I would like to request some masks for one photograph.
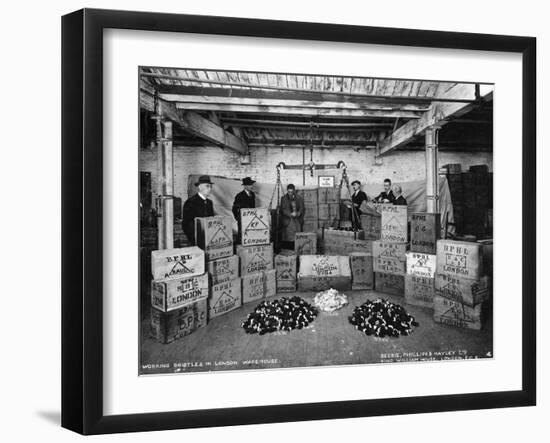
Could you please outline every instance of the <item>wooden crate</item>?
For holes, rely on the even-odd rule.
[[[305,232],[310,232],[315,231],[317,230],[319,226],[319,222],[317,218],[313,219],[307,218],[303,220],[303,225],[302,227]]]
[[[304,206],[304,219],[313,219],[317,220],[319,218],[318,211],[318,204],[316,203],[305,203]]]
[[[406,268],[407,274],[415,275],[421,277],[434,278],[436,269],[436,255],[432,254],[428,254],[417,252],[406,252]]]
[[[370,254],[359,252],[352,252],[350,255],[350,264],[352,276],[352,289],[356,290],[363,289],[374,289],[373,260],[372,254]]]
[[[339,203],[340,199],[340,187],[324,187],[318,189],[318,201],[320,204],[331,203]]]
[[[351,277],[351,271],[349,257],[347,256],[312,255],[303,255],[299,257],[299,270],[298,277],[312,276],[325,277],[342,276]]]
[[[295,234],[295,253],[298,255],[313,255],[317,254],[317,236],[316,232],[300,232]]]
[[[261,271],[257,273],[250,274],[242,277],[242,302],[243,304],[260,300],[269,297],[276,295],[276,270],[273,269],[268,271]]]
[[[204,250],[206,260],[209,261],[233,255],[233,233],[232,229],[233,219],[227,216],[214,216],[212,217],[199,217],[195,219],[195,237],[197,246]]]
[[[237,245],[237,254],[240,259],[240,272],[241,276],[265,270],[273,269],[273,243],[266,245],[248,246],[248,247]]]
[[[440,237],[441,232],[440,219],[440,214],[436,213],[413,213],[411,216],[411,251],[432,254],[436,254],[436,244]]]
[[[382,241],[372,241],[373,257],[373,268],[375,272],[402,275],[406,274],[406,253],[407,243],[401,243]]]
[[[404,294],[406,303],[416,306],[429,308],[433,309],[433,300],[435,293],[435,279],[408,274],[405,277],[405,290]]]
[[[209,309],[209,320],[225,314],[238,308],[242,305],[241,278],[237,278],[237,279],[218,284],[211,287],[208,301]]]
[[[325,239],[330,238],[334,238],[340,241],[344,238],[356,240],[361,240],[365,239],[365,234],[363,230],[351,231],[340,229],[325,229],[323,233],[323,238]]]
[[[151,336],[163,343],[170,343],[187,335],[202,327],[206,326],[207,322],[207,299],[204,299],[169,312],[162,312],[153,307],[151,310]]]
[[[381,239],[386,241],[397,242],[408,242],[407,221],[407,206],[397,206],[384,204],[379,206],[379,210],[381,214]]]
[[[270,234],[271,216],[268,208],[241,208],[240,212],[242,231],[241,245],[246,246],[261,245],[270,243]]]
[[[437,243],[437,273],[455,276],[477,280],[483,276],[483,266],[482,245],[475,242],[468,242],[449,240],[439,240]]]
[[[208,262],[206,266],[210,279],[210,285],[218,284],[239,277],[239,258],[236,254],[231,256]]]
[[[381,272],[374,272],[375,291],[400,296],[404,296],[404,283],[405,277],[404,275],[400,275]]]
[[[361,227],[365,234],[365,239],[378,240],[381,238],[381,214],[373,210],[371,213],[360,214]]]
[[[305,204],[306,203],[317,203],[318,201],[318,188],[303,188],[305,189],[300,189],[296,190],[297,195],[301,196]]]
[[[487,275],[492,276],[493,272],[493,239],[486,239],[477,241],[482,245],[483,267],[484,271]]]
[[[201,275],[205,273],[205,254],[203,250],[196,246],[182,248],[157,250],[151,252],[151,262],[153,279],[157,280],[176,279]]]
[[[340,216],[340,204],[338,203],[328,203],[328,208],[329,216],[328,218],[332,220],[339,220]]]
[[[275,257],[276,282],[277,292],[296,292],[297,268],[297,255],[278,254]]]
[[[442,274],[435,274],[435,290],[437,295],[470,306],[475,306],[490,298],[491,293],[490,280],[488,276],[483,277],[477,280],[467,279],[459,277]]]
[[[208,297],[208,274],[206,273],[199,276],[174,280],[153,280],[151,283],[151,302],[152,306],[161,311],[166,312],[174,310]]]
[[[331,220],[330,205],[326,203],[320,203],[318,206],[318,216],[320,220]]]
[[[455,163],[457,164],[447,164],[442,166],[442,168],[446,169],[446,173],[449,174],[461,174],[462,170],[461,169],[461,164],[459,163]]]
[[[456,301],[450,300],[446,298],[435,295],[433,303],[434,307],[434,321],[447,325],[463,328],[478,330],[482,329],[483,323],[483,308],[482,304],[479,304],[474,307],[469,306]]]
[[[332,288],[341,291],[350,291],[352,285],[351,276],[304,276],[298,275],[297,285],[298,291],[306,292],[315,291],[323,291]]]

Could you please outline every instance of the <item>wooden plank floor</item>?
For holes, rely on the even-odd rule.
[[[492,357],[493,338],[491,317],[480,332],[438,324],[433,321],[432,310],[404,304],[404,298],[372,291],[348,291],[349,305],[333,313],[321,313],[307,329],[261,335],[245,333],[240,325],[258,303],[251,303],[225,315],[214,319],[204,328],[198,330],[188,336],[169,344],[162,344],[149,336],[148,312],[144,312],[141,328],[142,340],[140,374],[198,371],[235,370],[251,369],[375,363],[383,363],[397,361],[415,361],[419,359],[482,358]],[[411,335],[397,338],[378,338],[366,335],[358,331],[350,324],[348,319],[354,307],[363,303],[368,299],[374,299],[380,297],[402,305],[420,324]],[[170,368],[156,369],[148,368],[144,365],[170,363]],[[295,293],[311,303],[315,293]],[[190,365],[176,368],[175,363]],[[278,294],[275,298],[289,294]]]

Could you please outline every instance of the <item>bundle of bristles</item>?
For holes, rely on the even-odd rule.
[[[373,335],[377,337],[398,337],[402,335],[410,335],[415,327],[419,326],[414,317],[407,313],[405,309],[401,306],[382,299],[377,299],[373,301],[369,300],[360,306],[355,307],[349,321],[357,329],[369,336]]]
[[[299,297],[295,296],[290,298],[285,297],[269,301],[264,301],[260,303],[241,325],[247,333],[258,333],[262,335],[269,332],[282,331],[290,331],[294,329],[301,329],[308,326],[314,320],[318,313],[317,309]]]

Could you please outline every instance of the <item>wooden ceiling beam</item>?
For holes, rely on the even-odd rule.
[[[242,89],[213,87],[199,87],[168,85],[156,85],[155,88],[160,94],[168,96],[178,96],[207,97],[212,100],[228,98],[243,99],[282,100],[290,100],[323,102],[330,101],[342,103],[362,103],[367,102],[383,104],[406,104],[420,106],[427,106],[431,103],[430,99],[437,99],[436,97],[414,96],[401,96],[365,94],[359,94],[337,93],[328,91],[304,90],[300,91],[273,90]]]
[[[351,117],[372,118],[389,118],[394,119],[398,117],[406,119],[417,119],[422,116],[422,112],[393,110],[384,111],[380,110],[358,109],[343,109],[333,108],[278,106],[255,105],[218,104],[204,103],[175,103],[177,109],[198,111],[203,112],[215,111],[224,112],[234,112],[256,114],[288,115],[314,117],[340,117],[347,118]]]
[[[159,113],[162,117],[170,120],[175,123],[174,132],[180,132],[177,130],[183,130],[193,135],[222,147],[230,149],[241,154],[247,153],[249,150],[247,143],[241,138],[225,130],[220,126],[212,121],[201,116],[195,112],[191,111],[182,112],[172,103],[159,99],[158,102],[158,109]],[[156,112],[154,103],[149,94],[140,94],[140,106],[145,109],[151,112]]]
[[[420,135],[428,128],[435,125],[441,126],[449,122],[450,117],[459,117],[470,111],[480,103],[476,102],[474,103],[434,103],[430,109],[419,120],[410,121],[398,128],[386,137],[380,143],[380,155],[384,155],[406,144],[415,137]],[[471,84],[458,84],[446,92],[445,95],[450,97],[459,96],[466,96],[475,97],[475,85]],[[492,91],[481,97],[481,101],[488,101],[492,100]]]
[[[163,79],[168,80],[174,80],[182,82],[180,85],[172,85],[159,83],[154,86],[165,92],[169,91],[173,92],[189,86],[182,84],[184,83],[201,84],[200,89],[205,89],[203,85],[218,85],[216,89],[228,89],[231,91],[236,91],[242,89],[250,91],[255,90],[286,92],[310,94],[324,93],[346,97],[371,98],[396,99],[404,99],[408,101],[415,100],[415,96],[397,96],[374,94],[365,94],[340,91],[323,91],[312,89],[296,88],[271,85],[267,84],[240,82],[232,82],[218,81],[204,78],[204,79],[193,78],[157,73],[150,73],[142,72],[140,74],[141,78],[153,78],[157,80]],[[442,100],[446,100],[446,97],[432,96],[420,96],[417,98],[425,101]],[[463,101],[472,100],[462,97],[447,97],[448,100],[455,101]],[[387,79],[374,79],[382,81],[390,81]]]

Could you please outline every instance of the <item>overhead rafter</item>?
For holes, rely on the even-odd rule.
[[[173,96],[207,97],[213,100],[227,98],[242,99],[285,100],[290,100],[318,102],[361,103],[376,103],[386,105],[393,105],[406,104],[426,107],[430,105],[431,101],[435,97],[415,96],[400,96],[365,94],[341,92],[309,90],[296,90],[278,89],[274,90],[210,87],[199,87],[161,84],[155,86],[160,95]]]
[[[380,155],[388,154],[389,152],[406,144],[415,137],[421,134],[428,128],[434,125],[442,126],[447,123],[450,117],[458,117],[470,111],[479,102],[465,103],[452,103],[434,103],[430,109],[419,120],[410,121],[398,128],[380,142]],[[456,96],[476,98],[476,88],[474,84],[458,84],[446,92],[445,95],[452,98]],[[492,91],[479,98],[483,101],[488,101],[492,100]]]
[[[261,94],[256,97],[225,97],[200,95],[196,96],[191,95],[169,94],[158,94],[161,98],[167,101],[176,102],[186,108],[191,109],[196,105],[216,105],[220,106],[227,105],[250,106],[286,107],[307,108],[332,109],[367,110],[392,111],[403,111],[424,112],[429,109],[429,105],[410,104],[404,103],[399,104],[393,103],[370,102],[366,100],[361,102],[355,101],[349,101],[299,100],[289,98],[281,99],[263,98]]]
[[[192,78],[181,76],[156,73],[149,73],[143,72],[139,75],[144,78],[148,78],[172,80],[183,82],[213,85],[217,85],[235,90],[239,88],[262,90],[283,91],[303,93],[307,94],[311,93],[316,94],[322,92],[318,90],[276,86],[261,84],[241,82],[227,82],[201,78]],[[371,98],[394,99],[404,99],[408,101],[414,100],[414,96],[395,96],[388,94],[383,95],[379,94],[365,94],[337,91],[329,91],[324,93],[349,97]],[[447,100],[464,102],[471,99],[435,96],[421,96],[420,99],[430,101],[438,100],[443,101]],[[182,85],[173,85],[172,92],[176,90],[175,88],[184,87],[183,83]],[[157,85],[164,88],[170,85]],[[166,89],[162,92],[165,92],[169,89]]]
[[[178,127],[195,136],[203,139],[215,144],[232,150],[242,154],[249,152],[248,144],[241,138],[223,129],[224,128],[192,111],[187,111],[183,112],[177,109],[173,103],[158,99],[158,110],[161,116],[174,122]],[[154,102],[148,94],[140,94],[140,106],[145,109],[154,112]],[[174,128],[175,132],[178,129]]]
[[[347,118],[351,117],[372,118],[389,118],[394,119],[398,117],[408,119],[419,119],[423,112],[392,110],[385,111],[381,110],[357,109],[324,108],[314,107],[282,106],[252,105],[223,104],[209,103],[181,103],[177,102],[175,108],[205,112],[209,111],[230,112],[238,112],[256,114],[289,115],[316,117],[326,117]]]

